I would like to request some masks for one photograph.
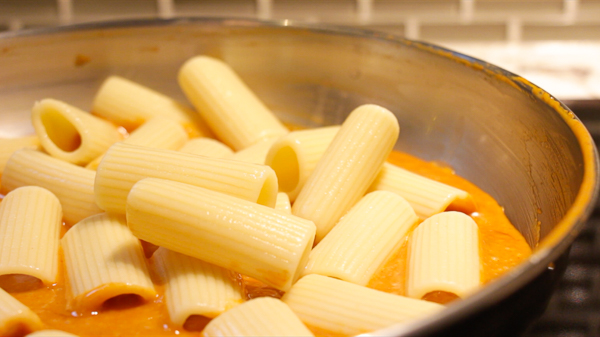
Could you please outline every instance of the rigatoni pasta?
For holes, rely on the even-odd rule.
[[[318,274],[337,278],[364,286],[366,286],[371,278],[375,273],[403,243],[408,232],[416,225],[419,220],[411,206],[401,197],[393,193],[385,191],[378,191],[367,194],[346,214],[342,218],[329,233],[312,251],[304,274]]]
[[[208,157],[217,158],[224,158],[229,156],[235,153],[228,146],[216,140],[210,138],[204,137],[191,139],[182,146],[178,151],[192,154],[200,155]]]
[[[317,227],[316,243],[322,240],[340,218],[344,214],[363,196],[373,181],[395,144],[399,133],[399,126],[396,117],[388,110],[382,107],[374,105],[363,105],[352,111],[331,143],[313,171],[292,207],[293,214],[314,221]]]
[[[267,297],[263,297],[248,301],[237,307],[226,312],[209,323],[203,331],[202,336],[209,337],[232,336],[248,336],[252,337],[257,336],[314,336],[286,304],[277,299]]]
[[[445,292],[463,298],[479,287],[480,283],[480,266],[478,228],[473,219],[463,213],[455,212],[443,212],[428,218],[415,229],[409,241],[407,289],[407,295],[414,298],[423,298],[434,292]]]
[[[132,131],[145,122],[156,116],[162,116],[173,119],[182,124],[190,137],[212,137],[212,132],[196,112],[166,96],[140,84],[119,76],[110,76],[103,82],[92,103],[92,112],[96,115],[106,119],[124,127],[129,131]]]
[[[68,306],[71,310],[86,311],[100,308],[103,303],[109,299],[120,295],[129,294],[138,295],[145,300],[150,300],[157,294],[150,277],[140,242],[131,232],[128,228],[124,217],[102,213],[84,219],[71,228],[64,236],[61,241],[64,253],[65,264],[68,277],[70,295]]]
[[[393,192],[405,198],[411,205],[419,217],[423,220],[433,215],[441,212],[450,207],[454,210],[459,210],[469,214],[475,210],[475,206],[471,196],[466,192],[459,189],[419,175],[389,163],[385,163],[373,183],[369,188],[369,191],[376,191],[380,190]]]
[[[29,136],[16,138],[5,139],[7,138],[0,138],[0,174],[3,172],[7,162],[11,155],[16,151],[22,148],[26,147],[34,149],[38,149],[40,145],[37,135],[33,135]]]
[[[0,336],[13,336],[41,329],[43,324],[38,316],[29,308],[17,300],[0,287]]]
[[[344,281],[320,275],[312,274],[303,277],[281,298],[309,329],[319,331],[322,335],[353,336],[373,331],[397,323],[406,322],[427,316],[437,312],[445,307],[441,305],[434,303],[386,293]]]
[[[22,274],[36,277],[46,284],[56,282],[58,275],[59,251],[59,236],[62,223],[62,210],[59,200],[50,192],[44,188],[33,186],[19,187],[7,194],[0,205],[0,275],[13,274]]]
[[[289,197],[286,193],[280,191],[277,195],[277,199],[275,207],[275,209],[281,210],[286,212],[287,213],[291,214],[291,205]]]
[[[218,128],[229,141],[246,142],[234,151],[211,138],[195,138],[175,152],[189,135],[199,135],[192,111],[163,95],[121,78],[112,76],[104,83],[94,102],[95,112],[123,122],[131,134],[87,166],[101,165],[96,173],[25,148],[15,152],[7,166],[5,192],[30,183],[48,187],[65,206],[65,220],[69,225],[79,217],[75,227],[64,226],[63,244],[65,267],[55,284],[21,292],[24,288],[42,286],[36,277],[13,275],[0,277],[0,283],[20,300],[39,312],[46,328],[56,328],[88,335],[124,335],[173,333],[184,335],[204,328],[203,335],[312,335],[334,335],[368,333],[391,324],[407,322],[441,311],[440,298],[465,296],[477,286],[445,288],[427,278],[440,263],[429,261],[452,257],[459,249],[474,251],[477,243],[472,225],[446,235],[455,246],[450,254],[443,250],[448,241],[438,244],[429,226],[419,226],[407,248],[410,230],[419,222],[417,218],[446,210],[475,211],[469,192],[484,200],[477,205],[483,241],[490,239],[490,231],[511,239],[512,248],[527,243],[518,241],[491,199],[467,183],[464,191],[431,183],[390,164],[381,165],[399,132],[396,120],[388,110],[370,104],[354,110],[344,125],[289,133],[243,84],[230,68],[209,57],[194,58],[181,68],[180,81],[194,90],[191,99],[206,99],[203,106],[216,108],[225,123]],[[39,187],[21,187],[9,193],[0,206],[0,275],[3,261],[20,263],[34,255],[55,256],[54,250],[46,253],[42,244],[27,244],[39,239],[59,240],[43,231],[58,227],[47,222],[48,216],[31,226],[19,214],[31,212],[31,218],[44,216],[43,212],[29,210],[36,202],[24,201],[13,207],[13,197],[25,190],[44,190]],[[484,246],[482,279],[486,281],[518,262],[520,257],[492,253]],[[462,179],[450,178],[450,170],[438,170],[410,156],[392,156],[388,159],[408,168],[417,162],[419,173],[441,175],[451,183],[464,184]],[[297,209],[333,223],[321,227],[320,242],[311,252],[317,230],[313,222],[291,214],[293,200]],[[446,280],[459,279],[458,274],[475,275],[476,264],[458,262],[451,272],[441,273]],[[412,277],[411,288],[426,288],[426,294],[415,299],[388,294],[409,292],[405,283]],[[89,216],[72,211],[83,205],[93,205],[93,214],[101,212],[95,201],[110,212]],[[427,262],[406,266],[407,249],[409,257]],[[305,185],[312,172],[321,179]],[[48,283],[50,271],[36,274]],[[63,335],[61,331],[45,330],[47,335]],[[309,197],[298,196],[301,190],[311,190]],[[492,231],[488,216],[491,212],[495,218]],[[0,297],[0,336],[3,304]],[[36,265],[40,258],[21,264]],[[21,271],[9,266],[5,272]],[[364,196],[369,186],[374,191]],[[410,204],[420,209],[417,215]],[[231,155],[230,159],[213,159]]]
[[[127,222],[134,235],[141,239],[152,243],[252,277],[281,290],[288,290],[300,275],[308,259],[315,235],[315,227],[312,222],[268,207],[221,193],[183,183],[151,178],[140,180],[132,189],[127,200]]]
[[[89,216],[103,212],[95,203],[94,196],[94,188],[95,172],[50,156],[36,150],[25,148],[15,152],[8,161],[2,176],[1,193],[6,193],[20,187],[32,185],[42,187],[53,193],[59,200],[62,206],[64,220],[69,226]]]
[[[115,126],[107,121],[92,115],[77,108],[60,101],[52,99],[44,99],[35,103],[32,112],[32,123],[43,148],[54,157],[78,165],[85,165],[106,151],[113,143],[122,140],[122,135]]]
[[[271,147],[280,137],[274,137],[272,138],[262,139],[254,144],[234,153],[230,156],[226,157],[229,159],[246,162],[264,165],[268,152]]]
[[[197,56],[187,61],[181,68],[178,76],[179,84],[186,95],[218,137],[225,143],[237,151],[252,145],[262,139],[286,135],[289,131],[277,118],[243,82],[229,65],[217,59],[206,56]]]
[[[165,299],[171,321],[182,328],[189,316],[198,315],[213,318],[243,302],[240,287],[231,276],[229,270],[211,264],[164,248],[160,248],[153,254],[153,260],[160,276],[165,285]]]
[[[161,149],[155,149],[121,143],[116,143],[109,149],[97,169],[97,176],[95,182],[95,195],[98,206],[108,212],[125,213],[127,195],[135,183],[144,178],[151,177],[183,182],[236,196],[244,199],[273,207],[275,206],[277,190],[277,179],[273,170],[266,166],[215,158],[211,158]]]
[[[188,136],[181,124],[172,119],[161,116],[156,116],[144,123],[132,132],[123,142],[129,144],[161,149],[178,150],[187,142]],[[96,170],[103,157],[103,154],[87,164],[86,168]]]
[[[265,159],[265,164],[271,166],[275,171],[280,182],[280,191],[287,193],[293,203],[312,172],[339,130],[341,126],[330,126],[326,127],[305,130],[293,131],[276,141],[271,147]]]

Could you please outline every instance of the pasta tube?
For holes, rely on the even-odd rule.
[[[405,198],[411,205],[419,217],[423,220],[435,214],[442,212],[450,207],[454,210],[459,210],[469,214],[475,211],[475,206],[470,194],[462,190],[419,175],[389,163],[385,163],[372,185],[370,186],[369,191],[374,191],[381,190],[394,192]]]
[[[84,219],[71,228],[64,236],[61,241],[63,249],[70,293],[68,304],[69,309],[84,311],[98,309],[106,300],[120,295],[129,294],[138,295],[145,300],[151,300],[156,294],[148,271],[140,242],[127,227],[124,217],[102,213]]]
[[[340,128],[340,125],[307,130],[294,131],[276,141],[270,149],[265,160],[265,164],[271,166],[276,173],[278,178],[280,191],[287,193],[293,203],[294,202],[307,180]]]
[[[162,149],[177,150],[183,146],[187,141],[188,137],[186,132],[180,124],[169,118],[158,116],[149,120],[132,132],[130,136],[123,141],[123,143]],[[104,155],[102,154],[87,165],[86,168],[96,170]]]
[[[308,259],[315,233],[314,223],[271,208],[207,189],[178,182],[148,178],[139,182],[132,188],[127,201],[127,219],[129,227],[138,238],[180,253],[185,254],[257,279],[280,290],[287,290],[300,275]]]
[[[137,181],[147,177],[159,178],[182,182],[211,189],[271,207],[275,207],[277,190],[277,179],[273,170],[267,166],[214,158],[203,157],[174,151],[136,146],[122,143],[117,143],[111,147],[98,167],[95,185],[96,201],[99,207],[109,212],[125,214],[127,196],[130,190]]]
[[[43,325],[40,319],[31,309],[24,305],[0,287],[0,336],[16,336],[36,330],[41,329]]]
[[[289,132],[277,118],[242,81],[230,66],[219,60],[206,56],[198,56],[187,61],[180,69],[178,79],[182,90],[217,136],[225,143],[237,151],[252,145],[262,139],[285,135]]]
[[[198,315],[213,318],[225,311],[242,303],[240,288],[231,276],[228,270],[188,256],[160,247],[153,256],[158,271],[166,285],[165,296],[167,307],[171,321],[181,327],[191,315]]]
[[[316,243],[322,240],[340,218],[344,214],[363,196],[373,181],[396,142],[399,132],[398,122],[395,116],[387,109],[374,105],[364,105],[355,109],[348,117],[312,173],[293,205],[292,210],[293,214],[313,221],[317,227]]]
[[[264,139],[242,150],[236,152],[227,158],[233,160],[246,162],[264,165],[267,154],[272,145],[278,140],[278,136],[274,138]]]
[[[178,150],[181,152],[188,153],[198,155],[215,158],[224,158],[229,156],[234,153],[228,146],[216,140],[209,138],[202,137],[198,138],[191,139]]]
[[[178,121],[184,128],[190,137],[212,137],[213,133],[195,111],[162,94],[142,85],[119,76],[110,76],[103,82],[92,103],[92,110],[94,114],[132,131],[145,122],[157,116],[163,116]]]
[[[435,313],[444,308],[442,305],[434,303],[391,294],[368,288],[344,281],[320,275],[313,274],[302,277],[282,299],[311,331],[319,331],[321,335],[336,335],[353,336],[373,331],[393,324],[411,321]]]
[[[285,303],[277,299],[269,297],[263,297],[251,300],[237,307],[226,312],[213,320],[207,325],[203,331],[202,336],[208,337],[229,336],[314,336],[311,331],[307,328]]]
[[[43,148],[54,157],[78,165],[85,165],[106,151],[113,143],[122,140],[122,136],[114,125],[104,120],[58,100],[50,99],[45,99],[35,103],[32,112],[32,123]]]
[[[417,223],[419,219],[406,200],[391,192],[379,191],[370,193],[363,198],[345,215],[341,219],[331,231],[312,251],[304,274],[317,274],[334,277],[350,282],[366,286],[371,278],[375,273],[404,242],[407,234]]]
[[[36,134],[31,136],[23,137],[19,138],[5,139],[0,139],[0,174],[3,172],[7,162],[12,154],[16,151],[22,148],[26,147],[34,149],[38,149],[40,144],[39,140]]]
[[[480,284],[480,266],[478,228],[474,220],[465,214],[457,212],[443,212],[428,218],[415,229],[409,242],[407,278],[407,296],[421,299],[434,292],[442,292],[452,294],[462,298],[477,289]]]
[[[284,211],[289,214],[291,214],[291,205],[290,200],[287,194],[280,191],[277,195],[277,199],[276,203],[275,208],[276,209]]]
[[[0,205],[0,275],[13,274],[23,274],[36,277],[46,284],[56,282],[58,274],[59,248],[59,238],[62,221],[62,210],[59,200],[50,192],[44,188],[32,186],[18,188],[7,194]]]
[[[25,148],[15,152],[8,162],[2,176],[2,187],[0,191],[5,194],[19,187],[31,185],[42,187],[53,193],[58,199],[62,205],[63,219],[67,224],[72,225],[88,216],[102,212],[94,202],[94,186],[95,172],[47,155],[35,150]]]
[[[40,330],[33,333],[31,333],[25,336],[26,337],[77,337],[79,336],[70,333],[58,330]]]

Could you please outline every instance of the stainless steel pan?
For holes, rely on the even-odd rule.
[[[222,59],[232,66],[255,92],[285,121],[310,126],[338,123],[356,106],[363,103],[378,103],[396,113],[401,125],[401,135],[396,148],[429,160],[444,162],[492,195],[505,207],[506,214],[536,251],[529,260],[469,298],[452,305],[438,316],[406,326],[393,326],[377,333],[388,335],[424,335],[457,333],[499,334],[522,326],[543,306],[562,265],[561,259],[592,210],[598,186],[598,157],[593,141],[581,123],[566,106],[527,80],[482,61],[432,45],[375,32],[282,22],[262,22],[246,19],[188,19],[135,21],[83,25],[0,34],[0,137],[16,136],[31,132],[29,112],[35,99],[54,97],[88,109],[95,91],[106,76],[116,74],[135,80],[184,101],[176,80],[177,70],[186,59],[198,54],[208,54]]]

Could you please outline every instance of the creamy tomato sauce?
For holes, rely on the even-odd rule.
[[[45,287],[38,279],[18,275],[0,276],[0,286],[37,313],[44,323],[46,328],[58,329],[82,336],[162,336],[197,336],[210,319],[194,316],[188,320],[183,328],[175,326],[170,322],[164,299],[164,286],[154,272],[152,266],[152,259],[148,259],[153,280],[158,293],[153,301],[144,303],[139,297],[125,295],[109,300],[97,311],[79,313],[66,310],[66,284],[63,276],[57,283]],[[524,260],[531,254],[531,250],[522,236],[512,225],[505,216],[502,208],[494,199],[471,183],[455,175],[451,170],[400,152],[393,152],[388,161],[411,171],[467,191],[473,196],[476,204],[476,212],[471,215],[479,226],[482,267],[482,281],[486,283],[501,275]],[[407,246],[408,236],[404,244],[369,282],[369,287],[400,295],[404,295]],[[250,278],[234,274],[247,299],[262,296],[282,297],[282,293]],[[455,299],[452,294],[437,292],[426,295],[427,299],[444,303]],[[64,275],[64,262],[60,266],[61,275]]]

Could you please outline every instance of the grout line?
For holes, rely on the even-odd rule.
[[[359,24],[366,24],[370,23],[372,15],[372,0],[356,0],[357,10],[357,17]]]
[[[579,6],[579,0],[563,0],[563,16],[564,24],[569,25],[571,25],[575,23],[577,17]]]
[[[174,9],[174,5],[173,0],[157,0],[157,5],[158,13],[158,17],[166,19],[174,17],[175,12]]]
[[[409,17],[405,22],[405,34],[404,32],[405,37],[409,39],[418,40],[420,36],[420,23],[418,18],[416,17]]]
[[[258,19],[271,19],[272,15],[272,0],[256,0],[256,14]]]
[[[58,20],[59,24],[64,25],[71,23],[73,19],[73,7],[72,0],[57,0],[57,4]]]
[[[506,37],[509,44],[515,45],[521,42],[522,38],[522,22],[520,18],[516,16],[512,16],[507,19],[506,24]]]
[[[474,15],[474,8],[475,0],[460,0],[459,15],[460,13],[460,20],[462,24],[468,24],[472,22]]]

